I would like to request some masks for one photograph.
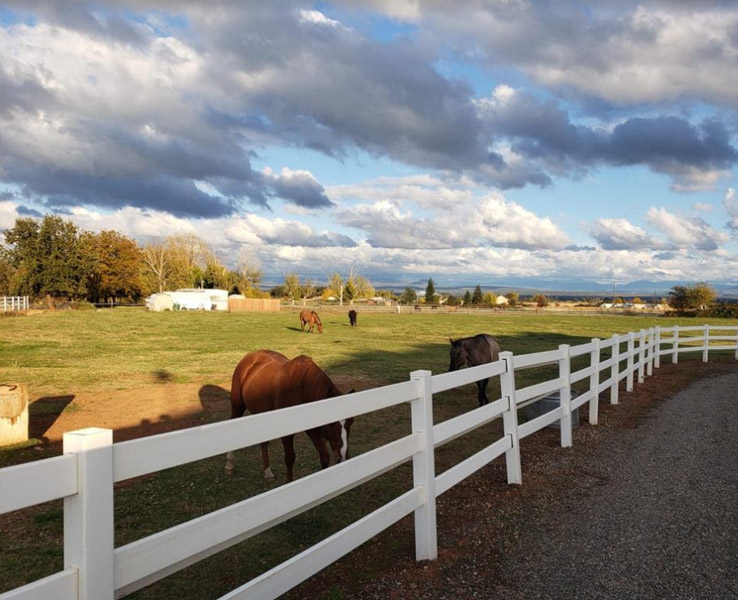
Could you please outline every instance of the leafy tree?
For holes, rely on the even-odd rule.
[[[165,290],[170,268],[166,246],[162,243],[145,244],[141,250],[143,263],[144,263],[143,276],[148,285],[149,289],[157,290],[161,293]]]
[[[260,263],[253,250],[245,247],[240,250],[234,277],[234,283],[239,289],[242,294],[246,296],[253,296],[260,293],[258,287],[263,276]]]
[[[457,306],[461,304],[461,299],[460,299],[452,294],[449,294],[446,300],[446,304],[450,306]]]
[[[633,304],[643,304],[643,300],[639,297],[635,297],[632,301]]]
[[[624,300],[620,297],[616,297],[613,301],[614,304],[624,304]]]
[[[716,298],[716,291],[704,281],[690,286],[674,286],[669,293],[669,305],[673,308],[678,310],[689,309],[696,309],[709,306],[715,302]]]
[[[514,291],[511,291],[506,294],[506,296],[508,299],[508,303],[510,306],[514,306],[518,304],[520,301],[519,297],[519,293]]]
[[[472,295],[472,304],[481,304],[483,300],[483,295],[481,289],[479,285],[477,285],[474,290],[473,294]]]
[[[335,296],[339,298],[339,303],[342,307],[343,303],[344,281],[341,275],[337,271],[330,276],[329,282],[329,288],[333,291]]]
[[[86,276],[87,299],[93,302],[103,302],[109,299],[139,299],[142,294],[141,269],[143,258],[142,252],[135,241],[115,231],[105,230],[97,234],[86,232],[80,238],[86,253],[91,259],[91,267]]]
[[[541,294],[537,294],[532,297],[533,302],[535,302],[538,307],[543,307],[548,306],[549,302],[549,300],[545,295]]]
[[[317,286],[314,280],[308,278],[302,285],[302,293],[304,298],[311,298],[316,295]]]
[[[436,297],[437,295],[435,291],[435,287],[432,278],[429,278],[428,283],[426,288],[425,299],[426,303],[431,303],[429,304],[435,303],[437,299]]]
[[[45,296],[50,300],[59,298],[78,299],[84,296],[86,275],[90,265],[90,257],[84,254],[77,227],[72,222],[53,215],[46,215],[40,223],[34,219],[26,218],[17,219],[14,228],[5,231],[5,240],[8,245],[7,256],[11,265],[16,269],[16,292],[21,295],[29,295],[34,297]]]
[[[353,303],[353,300],[357,298],[357,289],[355,284],[353,278],[348,278],[344,285],[343,297],[347,299],[351,303]]]
[[[368,279],[363,276],[357,276],[354,280],[354,282],[356,289],[357,298],[368,298],[374,296],[374,288],[368,280]]]
[[[415,304],[417,301],[417,294],[413,288],[406,287],[402,293],[399,297],[399,301],[403,304],[408,305]]]
[[[468,306],[468,305],[472,304],[472,295],[470,291],[466,290],[464,295],[463,298],[463,304]]]
[[[285,276],[284,284],[283,285],[284,295],[293,301],[298,300],[302,297],[302,287],[299,280],[299,274],[291,273]]]
[[[492,292],[488,292],[484,293],[482,302],[486,305],[491,306],[496,306],[497,295]]]

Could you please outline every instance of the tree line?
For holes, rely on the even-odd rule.
[[[4,231],[4,243],[0,248],[0,295],[30,297],[36,301],[45,298],[50,302],[62,300],[77,301],[86,300],[93,303],[130,301],[137,302],[151,293],[180,288],[220,288],[250,296],[265,296],[258,286],[263,275],[255,256],[245,251],[240,255],[235,269],[229,269],[221,262],[212,248],[195,234],[174,235],[160,241],[140,245],[134,240],[116,231],[106,230],[96,233],[81,230],[73,223],[58,216],[48,215],[41,219],[19,218],[11,229]]]

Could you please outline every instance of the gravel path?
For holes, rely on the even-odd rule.
[[[448,498],[439,499],[439,560],[432,563],[406,563],[350,594],[350,598],[429,599],[503,598],[570,599],[738,599],[738,372],[703,378],[629,422],[623,421],[607,433],[608,425],[578,428],[572,450],[556,448],[556,432],[549,430],[539,434],[549,446],[542,458],[530,458],[526,466],[524,441],[523,487],[505,486],[490,491],[481,479]],[[637,409],[610,407],[613,415]],[[480,512],[485,497],[492,498]],[[662,382],[675,378],[665,374]]]
[[[586,461],[603,474],[602,485],[589,495],[586,504],[575,506],[559,515],[549,514],[537,526],[537,535],[526,537],[514,555],[508,555],[497,572],[506,575],[494,595],[503,594],[509,598],[665,598],[678,599],[738,598],[738,373],[703,380],[659,406],[642,426],[621,437],[612,438]]]

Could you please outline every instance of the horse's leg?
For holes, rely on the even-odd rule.
[[[267,441],[260,444],[261,448],[262,456],[263,471],[265,480],[270,481],[276,479],[270,467],[270,462],[268,450],[268,446],[269,442]]]
[[[293,468],[296,457],[293,443],[294,435],[290,435],[281,438],[284,450],[284,458],[287,471],[287,482],[293,481]]]
[[[325,440],[318,434],[317,430],[310,430],[306,432],[310,438],[319,454],[321,468],[326,469],[330,464],[330,454],[326,446]]]
[[[488,383],[489,379],[488,378],[479,382],[480,384],[480,390],[481,394],[480,403],[483,405],[490,403],[486,394],[486,390]]]
[[[232,399],[231,404],[231,419],[241,417],[245,411],[245,404],[241,401],[235,403]],[[229,451],[226,456],[225,473],[228,476],[232,476],[234,469],[234,451]]]

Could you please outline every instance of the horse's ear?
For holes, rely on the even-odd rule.
[[[451,338],[449,338],[449,343],[450,341],[451,345],[455,345],[457,343]]]

